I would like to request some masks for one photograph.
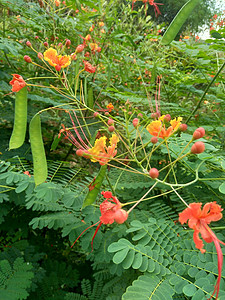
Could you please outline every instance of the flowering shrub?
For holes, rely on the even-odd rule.
[[[50,296],[64,299],[85,297],[103,299],[113,296],[124,299],[139,299],[145,297],[161,299],[165,294],[168,299],[175,299],[179,293],[191,299],[219,298],[224,296],[223,254],[221,247],[224,243],[222,218],[224,187],[224,163],[222,150],[223,130],[223,97],[222,72],[224,65],[218,53],[215,59],[209,50],[202,59],[202,49],[208,46],[185,35],[181,41],[165,48],[161,42],[164,26],[157,27],[150,18],[145,18],[142,7],[135,13],[129,5],[123,7],[123,14],[115,19],[118,14],[116,4],[112,11],[106,7],[89,7],[84,3],[77,8],[75,2],[41,1],[37,3],[50,19],[53,27],[47,32],[34,27],[35,35],[21,42],[22,66],[18,65],[18,71],[9,82],[14,93],[6,94],[16,98],[15,106],[11,105],[15,111],[14,126],[9,145],[10,150],[21,151],[24,141],[31,144],[33,167],[21,157],[11,159],[12,165],[16,159],[15,167],[5,163],[0,163],[1,201],[7,209],[10,224],[14,202],[16,213],[25,215],[32,229],[30,235],[40,235],[39,253],[43,243],[46,247],[45,261],[49,259],[49,252],[53,255],[51,266],[57,265],[53,259],[60,257],[76,269],[78,263],[89,260],[97,282],[93,290],[82,281],[83,295],[76,295],[73,273],[65,283],[50,288]],[[38,257],[33,256],[35,283],[39,288]],[[160,3],[145,1],[158,17]],[[28,229],[19,231],[15,224],[15,238],[18,242]],[[214,73],[212,77],[204,74],[211,59]],[[40,281],[47,282],[48,273],[40,275]],[[24,295],[18,297],[26,299],[28,287],[23,285]],[[217,227],[208,227],[212,221],[218,222]],[[4,263],[0,261],[0,275],[4,270]],[[29,123],[29,139],[26,133],[27,119]],[[26,256],[29,250],[23,251],[24,261],[28,261]],[[27,275],[27,286],[32,290],[30,280]],[[138,21],[140,29],[130,25]],[[215,131],[211,127],[220,122]],[[168,31],[163,38],[168,40]],[[10,241],[13,246],[14,236]]]

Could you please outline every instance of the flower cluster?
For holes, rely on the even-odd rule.
[[[181,125],[182,117],[179,117],[174,119],[170,121],[170,126],[166,129],[165,125],[166,117],[164,114],[163,116],[159,117],[158,120],[152,121],[146,128],[150,134],[156,137],[163,138],[163,139],[168,137],[178,130],[180,125]]]
[[[44,52],[44,60],[48,62],[51,66],[55,67],[56,71],[60,71],[62,69],[60,68],[65,68],[69,66],[71,62],[71,60],[70,56],[64,55],[66,56],[58,55],[58,54],[56,49],[50,48]]]

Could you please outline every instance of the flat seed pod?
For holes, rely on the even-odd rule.
[[[200,1],[201,0],[189,0],[179,11],[169,26],[162,38],[161,43],[163,45],[167,45],[171,43],[174,39],[182,26],[192,12],[195,7]]]
[[[16,93],[15,106],[15,111],[14,122],[13,131],[10,139],[9,146],[9,150],[18,148],[22,146],[24,142],[26,133],[27,123],[27,88],[26,86]]]
[[[38,185],[46,181],[47,175],[47,164],[44,146],[42,137],[41,128],[41,122],[40,115],[36,114],[32,119],[30,123],[29,129],[30,137],[31,149],[33,158],[34,172],[34,180],[36,185]]]

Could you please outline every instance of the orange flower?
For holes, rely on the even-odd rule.
[[[123,209],[121,209],[122,206],[118,199],[114,196],[112,194],[110,191],[102,192],[101,192],[101,193],[105,199],[100,205],[100,211],[101,213],[100,220],[96,223],[92,225],[87,228],[80,234],[71,247],[72,248],[77,241],[83,234],[86,231],[90,228],[98,224],[98,225],[92,238],[91,244],[92,250],[93,252],[93,245],[94,239],[96,235],[102,224],[111,224],[115,222],[118,224],[122,224],[126,221],[128,217],[128,212]]]
[[[158,120],[154,121],[151,122],[146,128],[151,135],[161,138],[165,138],[170,136],[173,133],[178,130],[179,127],[181,123],[182,119],[181,117],[176,118],[170,121],[171,126],[167,129],[165,128],[164,119],[165,116],[164,115],[160,117],[159,116]]]
[[[97,162],[97,161],[101,164],[99,165],[104,165],[108,163],[117,153],[116,147],[117,149],[117,143],[119,142],[119,138],[114,134],[113,134],[109,141],[109,145],[107,148],[106,143],[107,138],[105,136],[101,137],[95,141],[94,147],[91,148],[87,151],[85,151],[85,154],[89,154],[91,155],[90,158],[92,162]]]
[[[104,26],[104,22],[99,22],[99,26],[102,27]]]
[[[96,67],[94,67],[87,61],[83,61],[84,65],[85,72],[86,71],[90,73],[95,73],[96,69]]]
[[[60,71],[61,68],[65,68],[70,65],[71,61],[71,60],[70,56],[64,55],[66,56],[59,55],[57,54],[57,50],[53,49],[54,48],[50,48],[44,52],[44,59],[52,66],[58,71]]]
[[[98,49],[98,45],[95,43],[90,43],[89,46],[92,51],[96,51]]]
[[[223,260],[223,256],[222,251],[220,245],[221,244],[225,245],[225,244],[217,238],[215,234],[208,225],[213,221],[219,221],[222,217],[222,211],[221,206],[215,202],[210,202],[205,204],[202,210],[201,209],[202,203],[191,203],[184,211],[179,214],[179,221],[183,224],[188,221],[188,226],[194,230],[193,238],[196,248],[201,250],[201,254],[205,252],[203,241],[199,238],[199,233],[201,233],[202,238],[205,242],[209,243],[214,242],[216,248],[218,260],[218,278],[212,296],[211,295],[210,300],[216,292],[216,299],[218,299],[220,287],[220,283],[222,271]]]
[[[24,81],[23,77],[17,74],[11,74],[13,75],[13,79],[8,83],[11,85],[12,85],[12,90],[13,92],[17,92],[21,90],[22,88],[26,86],[26,82]]]
[[[110,103],[106,106],[109,112],[111,112],[114,108],[113,104],[111,103]]]

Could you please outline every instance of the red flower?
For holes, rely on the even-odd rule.
[[[12,90],[13,92],[17,92],[21,90],[22,88],[26,86],[26,82],[24,81],[23,77],[17,74],[11,74],[13,75],[13,79],[8,83],[11,85],[12,85]]]
[[[84,65],[85,72],[86,71],[90,73],[95,73],[96,69],[96,67],[93,67],[89,62],[85,61],[83,61]]]
[[[199,238],[199,233],[201,233],[202,238],[205,242],[209,243],[214,242],[216,248],[218,260],[218,278],[212,296],[211,295],[210,300],[216,292],[216,299],[218,299],[222,269],[223,261],[223,256],[222,251],[220,245],[221,244],[225,245],[225,244],[217,238],[215,234],[208,225],[213,221],[219,221],[222,217],[222,211],[221,206],[215,202],[210,202],[205,204],[202,210],[201,209],[202,203],[191,203],[188,208],[186,208],[183,212],[179,214],[179,221],[183,224],[188,221],[188,226],[194,230],[193,239],[197,249],[199,249],[203,253],[207,250],[203,249],[204,246],[203,241]]]
[[[104,192],[104,191],[101,193],[106,200],[103,201],[100,205],[101,216],[100,217],[100,221],[92,225],[87,228],[80,234],[71,247],[72,248],[76,242],[85,231],[94,226],[98,224],[98,225],[93,236],[91,244],[92,250],[93,252],[93,242],[96,235],[99,229],[102,224],[111,224],[115,222],[119,224],[120,224],[124,223],[127,219],[128,218],[128,214],[125,210],[121,209],[121,204],[117,198],[113,196],[111,192],[109,191]]]

